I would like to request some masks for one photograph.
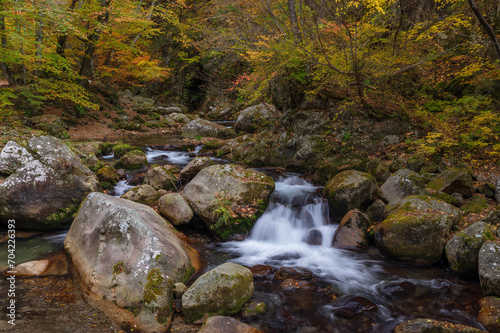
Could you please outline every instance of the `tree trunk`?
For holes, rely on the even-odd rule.
[[[468,0],[468,2],[473,12],[478,19],[481,25],[489,37],[495,48],[499,58],[500,60],[500,43],[493,28],[486,20],[479,10],[474,1],[475,0]]]
[[[296,10],[295,5],[295,0],[287,0],[288,12],[288,14],[294,38],[296,41],[300,41],[301,38],[298,23]]]
[[[65,58],[64,49],[65,51],[66,43],[68,36],[67,34],[63,34],[63,35],[58,36],[57,41],[57,46],[56,53]],[[70,6],[69,5],[69,10],[71,13],[74,9],[78,0],[72,0]]]

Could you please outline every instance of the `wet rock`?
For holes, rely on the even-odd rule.
[[[370,219],[374,222],[380,222],[384,220],[386,216],[387,212],[386,205],[382,200],[378,199],[376,201],[367,208],[366,212]]]
[[[180,239],[177,231],[152,209],[144,205],[98,193],[92,193],[83,202],[65,240],[65,247],[83,283],[100,298],[132,311],[135,317],[135,323],[141,330],[150,332],[155,331],[164,332],[169,325],[171,320],[174,282],[185,282],[200,266],[196,251]]]
[[[41,276],[43,272],[47,269],[50,263],[49,260],[36,260],[32,261],[29,261],[18,265],[11,271],[16,271],[16,276],[29,277]]]
[[[500,321],[498,320],[500,317],[500,298],[493,296],[489,296],[479,300],[479,304],[480,310],[478,315],[477,320],[480,323],[485,327],[488,332],[492,333],[496,333],[500,332]]]
[[[352,170],[348,170],[338,174],[329,181],[326,185],[324,191],[327,197],[333,214],[342,216],[350,210],[357,208],[366,208],[372,201],[372,196],[375,192],[377,188],[377,183],[374,177],[369,174],[363,172]]]
[[[438,321],[431,319],[420,318],[407,321],[400,324],[395,328],[394,333],[419,333],[428,332],[451,333],[484,333],[484,331],[475,328],[449,322],[443,321]]]
[[[274,276],[274,270],[272,266],[266,265],[256,265],[250,268],[250,269],[253,275],[254,279],[266,279],[270,278]]]
[[[266,303],[262,301],[258,300],[254,300],[249,302],[242,308],[241,312],[241,316],[244,318],[252,318],[267,312],[268,311],[268,307]]]
[[[443,172],[438,176],[432,180],[427,184],[427,187],[434,190],[444,192],[448,194],[459,193],[465,197],[469,197],[473,195],[474,191],[474,186],[472,178],[469,173],[466,169],[448,169]]]
[[[387,206],[388,210],[388,216],[382,223],[378,225],[375,231],[375,239],[378,249],[385,255],[398,260],[412,263],[429,265],[437,262],[441,259],[450,228],[461,219],[460,211],[456,208],[442,201],[433,198],[429,196],[410,196]]]
[[[233,315],[239,312],[245,303],[249,300],[252,295],[254,290],[253,277],[250,270],[240,265],[233,263],[226,263],[213,269],[199,277],[187,291],[182,295],[183,314],[187,322],[193,322],[202,319],[204,316],[217,314],[222,315]]]
[[[483,222],[477,222],[454,235],[451,240],[447,243],[445,248],[446,254],[450,267],[456,272],[462,275],[473,277],[478,276],[478,260],[479,252],[484,242],[494,240],[495,236],[489,226]]]
[[[284,280],[288,279],[299,280],[308,280],[312,279],[312,275],[313,276],[311,271],[304,268],[296,267],[282,267],[275,273],[274,278],[278,280]]]
[[[425,186],[424,180],[415,172],[408,169],[401,169],[396,172],[388,178],[386,182],[380,187],[379,193],[383,199],[389,202],[395,201],[412,195],[423,195]]]
[[[114,166],[116,168],[123,168],[129,170],[139,169],[144,167],[145,166],[149,165],[146,156],[144,152],[139,150],[134,150],[127,153],[118,160]]]
[[[156,189],[175,190],[177,189],[177,178],[168,170],[164,167],[159,165],[155,165],[150,167],[146,173],[144,179],[144,184],[150,185]]]
[[[378,310],[378,306],[367,298],[356,296],[358,297],[353,297],[343,300],[338,300],[332,305],[331,310],[333,312],[337,315],[348,318],[351,318],[362,314],[366,312],[373,312]]]
[[[278,113],[276,109],[273,105],[263,103],[258,105],[247,108],[241,111],[239,115],[235,124],[235,129],[241,131],[252,133],[258,130],[270,127],[277,119]]]
[[[107,182],[115,186],[118,181],[119,181],[119,177],[116,171],[113,167],[109,166],[105,166],[103,167],[97,171],[96,175],[100,182]]]
[[[256,220],[267,207],[270,195],[275,186],[272,178],[258,171],[246,169],[240,165],[214,165],[200,171],[193,180],[186,185],[183,192],[183,196],[190,205],[196,215],[200,217],[213,235],[220,239],[229,239],[230,235],[249,232]]]
[[[491,295],[500,296],[500,243],[491,241],[486,241],[482,246],[479,253],[478,265],[479,271],[479,277],[482,289],[485,295]]]
[[[193,212],[187,203],[182,196],[178,193],[168,193],[160,198],[158,202],[158,206],[159,212],[169,220],[172,224],[176,226],[185,224],[189,222],[194,216]]]
[[[408,298],[415,293],[416,289],[417,289],[416,285],[410,282],[406,281],[399,283],[395,282],[393,283],[389,283],[384,286],[382,291],[386,294],[390,295],[393,297],[398,297],[407,299]]]
[[[369,240],[368,229],[371,224],[368,217],[363,213],[357,209],[349,211],[342,220],[333,237],[332,243],[332,247],[340,249],[359,249],[366,248],[369,244]]]
[[[304,280],[286,279],[280,284],[280,288],[285,291],[314,291],[318,289],[319,288],[315,285],[309,282]]]
[[[323,237],[321,231],[320,231],[316,229],[312,229],[308,231],[304,237],[303,241],[308,244],[311,245],[321,245]]]
[[[83,165],[80,159],[69,150],[67,146],[54,137],[43,136],[30,139],[26,150],[34,157],[6,179],[0,185],[0,221],[6,223],[10,219],[16,219],[16,228],[22,229],[45,230],[61,229],[71,222],[81,200],[89,193],[100,189],[99,183],[93,172]]]
[[[24,165],[34,160],[33,156],[23,147],[19,145],[13,141],[9,141],[2,150],[0,154],[0,174],[6,175],[10,175],[20,168]]]
[[[185,125],[182,134],[185,138],[186,137],[194,138],[199,136],[204,137],[211,137],[223,139],[228,139],[236,137],[238,135],[233,130],[221,125],[200,118],[196,118]]]
[[[148,185],[140,185],[135,187],[134,187],[121,196],[121,198],[147,205],[152,203],[158,200],[160,196],[156,190],[152,186]]]
[[[67,258],[65,252],[62,250],[44,257],[44,259],[29,261],[18,265],[13,269],[9,270],[17,272],[17,273],[11,275],[14,275],[24,277],[50,276],[53,275],[64,275],[68,273],[68,263]]]
[[[202,327],[199,333],[252,333],[261,333],[263,332],[249,325],[242,323],[235,319],[231,317],[221,316],[213,316],[208,318],[205,323]]]
[[[196,157],[188,163],[181,171],[179,175],[180,178],[189,181],[195,177],[199,172],[200,171],[205,168],[215,164],[209,157]]]
[[[127,175],[127,173],[125,169],[119,168],[121,169],[117,169],[116,171],[120,179],[124,179]],[[142,181],[141,182],[142,184]]]

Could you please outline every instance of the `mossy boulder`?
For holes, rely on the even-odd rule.
[[[479,271],[479,277],[482,289],[485,295],[491,295],[500,296],[500,243],[492,241],[486,241],[482,246],[479,253],[478,265]]]
[[[325,186],[324,191],[330,205],[330,209],[335,216],[342,216],[350,210],[355,208],[364,209],[373,201],[372,196],[378,187],[376,179],[371,175],[367,173],[354,170],[347,170],[338,174],[329,181]]]
[[[415,319],[406,321],[400,324],[395,328],[394,333],[483,333],[485,331],[471,327],[453,323],[445,321],[439,321],[431,319],[424,318]]]
[[[241,111],[239,115],[235,124],[235,129],[241,131],[252,133],[262,129],[271,127],[278,118],[279,113],[273,105],[262,103],[245,109]]]
[[[175,190],[177,187],[177,178],[173,175],[171,171],[164,167],[159,165],[154,165],[147,171],[145,175],[143,184],[147,185],[151,185],[153,187],[158,190],[162,189],[167,190]]]
[[[180,113],[173,113],[169,115],[174,122],[179,123],[186,124],[190,122],[191,120],[189,117],[184,114]]]
[[[223,139],[228,139],[236,137],[238,135],[233,130],[219,124],[206,120],[200,118],[196,118],[185,125],[185,126],[182,132],[182,136],[192,138],[199,137],[197,136],[206,137],[211,137]]]
[[[382,198],[388,202],[392,202],[413,195],[423,195],[424,193],[425,182],[419,175],[419,174],[411,170],[407,169],[400,169],[388,178],[384,184],[380,188],[379,194]]]
[[[198,172],[207,167],[216,164],[213,160],[208,157],[196,157],[188,163],[181,171],[179,175],[181,179],[189,181],[195,177],[198,173]]]
[[[485,241],[490,241],[496,239],[490,227],[485,222],[477,222],[467,228],[455,234],[446,245],[445,249],[447,258],[450,266],[453,270],[461,275],[472,277],[477,277],[478,273],[478,258],[480,250]]]
[[[129,152],[128,152],[117,161],[114,166],[116,168],[121,168],[129,170],[140,169],[148,165],[149,165],[146,156],[144,152],[140,150],[134,150]]]
[[[91,154],[84,155],[82,158],[82,163],[90,169],[91,171],[96,172],[105,165],[104,164],[104,163],[98,159],[97,158],[93,153],[89,153]]]
[[[475,195],[474,195],[468,200],[466,202],[461,208],[462,211],[464,215],[467,215],[473,213],[477,214],[482,212],[482,211],[488,207],[488,201],[484,196],[477,194]]]
[[[25,150],[16,149],[16,154],[19,153],[17,160],[20,167],[0,184],[0,221],[6,224],[9,219],[16,219],[16,228],[23,229],[46,230],[61,229],[67,227],[72,220],[79,204],[88,193],[100,190],[99,183],[94,173],[82,164],[81,160],[64,144],[56,138],[48,136],[43,136],[30,139]],[[9,145],[8,150],[15,145]],[[30,153],[31,159],[26,153]]]
[[[226,263],[209,271],[198,278],[182,297],[182,310],[186,321],[193,322],[201,319],[206,316],[221,315],[233,315],[239,312],[243,306],[251,297],[254,291],[253,275],[249,269],[240,265],[233,263]]]
[[[388,210],[388,217],[378,225],[375,231],[375,237],[376,245],[383,254],[394,259],[411,263],[429,265],[437,262],[441,259],[448,235],[453,225],[459,221],[461,217],[460,210],[442,201],[426,196],[410,196],[387,206]]]
[[[443,172],[436,177],[427,184],[427,187],[433,190],[447,193],[448,194],[458,193],[465,197],[469,197],[473,195],[474,191],[474,186],[472,178],[468,170],[466,169],[448,169]]]
[[[317,163],[315,167],[317,170],[315,174],[315,178],[322,184],[326,184],[327,182],[338,174],[344,171],[350,170],[365,171],[368,162],[367,156],[361,155],[349,155],[347,156],[343,156],[332,158],[327,158]],[[368,173],[372,173],[369,170]]]
[[[199,267],[199,259],[197,253],[179,237],[179,233],[150,207],[100,193],[92,193],[83,202],[65,240],[65,247],[81,280],[88,290],[101,298],[133,313],[135,317],[135,323],[142,332],[165,332],[169,326],[173,309],[173,287],[176,282],[185,282]]]
[[[109,166],[106,165],[98,170],[96,174],[96,175],[100,182],[107,182],[115,186],[118,181],[119,181],[119,177],[116,171],[113,167]]]
[[[149,185],[139,185],[132,188],[120,197],[121,198],[140,203],[148,205],[153,203],[157,201],[160,197],[160,195],[156,189]]]
[[[477,321],[483,325],[488,332],[500,332],[500,298],[493,296],[488,296],[479,300],[478,304],[480,309],[479,313],[477,317]]]
[[[342,220],[333,237],[332,243],[332,247],[340,249],[359,249],[366,248],[369,244],[369,240],[368,229],[371,225],[368,216],[357,209],[349,211]]]
[[[214,165],[201,170],[185,187],[183,195],[193,210],[202,220],[216,238],[227,240],[231,235],[250,231],[254,223],[267,207],[271,193],[274,191],[275,185],[272,178],[260,172],[232,164],[226,165]]]
[[[178,193],[168,193],[160,198],[158,202],[158,208],[160,213],[168,219],[172,224],[176,226],[186,224],[192,219],[194,215],[192,210],[182,196]]]
[[[9,141],[2,150],[0,154],[0,174],[5,175],[10,175],[27,163],[34,160],[34,157],[23,147],[13,141]]]
[[[114,145],[112,148],[111,148],[113,152],[115,158],[119,158],[123,156],[127,153],[133,151],[138,150],[142,151],[142,149],[138,147],[132,146],[128,144],[120,144],[122,143]],[[108,148],[105,150],[109,149],[108,146],[104,146],[103,148]]]

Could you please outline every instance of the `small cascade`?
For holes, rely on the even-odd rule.
[[[114,196],[119,197],[120,197],[124,194],[129,190],[135,186],[133,186],[128,184],[127,181],[128,180],[121,180],[115,185],[114,190]]]
[[[155,149],[148,147],[146,149],[146,157],[149,163],[157,163],[160,161],[165,161],[162,164],[168,163],[169,164],[178,166],[183,167],[189,163],[200,151],[204,145],[200,145],[196,146],[194,150],[190,152],[186,151],[167,151]]]

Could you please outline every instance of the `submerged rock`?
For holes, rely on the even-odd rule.
[[[173,288],[176,282],[186,282],[199,266],[197,253],[180,239],[176,230],[150,208],[144,205],[98,193],[92,193],[83,202],[65,240],[65,248],[83,282],[89,290],[103,299],[133,312],[135,316],[135,323],[141,330],[163,332],[169,327],[172,312]]]
[[[192,138],[200,136],[203,137],[211,137],[223,139],[228,139],[236,137],[238,135],[233,130],[226,127],[204,119],[196,118],[185,125],[182,134],[184,137],[188,137]]]
[[[382,198],[389,202],[395,201],[412,195],[423,195],[425,186],[424,180],[420,177],[418,173],[408,169],[401,169],[396,172],[388,178],[384,184],[380,188],[380,194]]]
[[[225,263],[200,276],[184,294],[182,298],[183,313],[186,321],[193,322],[201,319],[205,316],[217,315],[233,315],[239,312],[245,303],[249,300],[252,295],[254,290],[253,277],[250,270],[240,265],[233,263]]]
[[[178,193],[168,193],[160,198],[158,202],[158,208],[160,213],[168,219],[172,224],[176,226],[185,224],[189,222],[193,217],[193,212],[187,203],[182,196]]]
[[[272,178],[258,171],[247,169],[238,165],[214,165],[200,171],[194,179],[185,186],[183,196],[190,205],[196,215],[200,217],[213,235],[220,239],[227,240],[233,234],[249,232],[258,217],[263,213],[269,202],[269,198],[275,186]]]
[[[367,173],[354,170],[347,170],[338,174],[329,181],[326,185],[324,191],[328,199],[333,214],[342,216],[350,210],[357,208],[366,208],[372,201],[372,196],[377,188],[377,181],[373,176]]]
[[[61,229],[71,222],[81,200],[89,193],[100,189],[98,181],[93,172],[82,164],[81,160],[69,150],[67,146],[54,137],[42,136],[30,140],[26,150],[33,158],[27,157],[25,150],[20,155],[24,164],[0,184],[0,219],[4,224],[10,219],[16,219],[16,228],[23,229],[46,230]]]
[[[479,253],[478,265],[479,271],[479,277],[482,289],[485,295],[491,295],[500,296],[500,243],[491,241],[486,241],[482,246]]]
[[[238,130],[252,133],[258,130],[270,127],[278,118],[278,113],[276,109],[273,105],[263,103],[258,105],[247,108],[241,111],[239,115],[235,124],[235,129]]]
[[[357,209],[349,211],[342,220],[333,237],[332,243],[332,247],[340,249],[361,249],[366,247],[369,245],[368,230],[371,224],[368,217],[363,213]]]
[[[362,314],[366,312],[373,312],[378,310],[378,306],[370,300],[364,297],[356,296],[357,297],[352,297],[342,300],[338,300],[332,305],[331,310],[334,313],[340,316],[347,318],[351,318]]]
[[[396,326],[394,333],[421,333],[425,332],[448,333],[485,333],[482,330],[471,327],[453,323],[444,321],[439,321],[431,319],[420,318],[407,321]]]
[[[375,237],[376,245],[383,254],[398,260],[412,263],[429,265],[437,262],[441,259],[448,235],[452,226],[460,220],[461,216],[459,209],[441,201],[428,196],[411,196],[388,205],[388,215],[386,219],[378,225],[375,231]]]

